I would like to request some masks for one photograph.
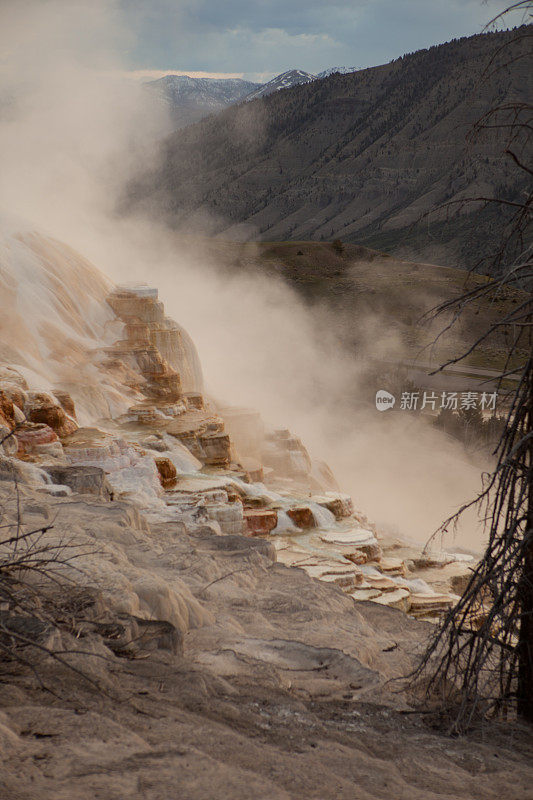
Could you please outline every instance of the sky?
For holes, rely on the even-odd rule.
[[[192,0],[118,0],[120,12],[133,33],[134,42],[125,54],[129,70],[139,77],[154,77],[172,72],[192,75],[244,77],[253,80],[265,80],[288,69],[296,68],[316,73],[333,66],[364,67],[385,63],[406,53],[456,38],[481,32],[488,21],[505,7],[505,1],[497,0],[193,0]],[[521,23],[521,14],[507,17],[504,28]]]

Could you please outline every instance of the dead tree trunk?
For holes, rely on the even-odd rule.
[[[528,488],[526,527],[524,532],[523,555],[523,568],[519,586],[520,620],[518,651],[517,710],[519,715],[528,721],[533,723],[533,374],[530,368],[529,377],[529,392],[527,426],[526,435],[530,436],[528,444],[527,472]]]
[[[491,266],[498,271],[486,282],[439,306],[435,313],[454,312],[454,325],[467,306],[482,299],[496,302],[510,289],[523,291],[513,309],[486,327],[465,351],[445,364],[457,363],[499,333],[507,333],[508,345],[498,385],[508,399],[505,425],[495,450],[496,464],[491,472],[485,475],[480,493],[443,524],[438,533],[446,532],[467,508],[479,507],[486,526],[488,540],[484,555],[475,567],[462,595],[438,626],[418,667],[411,677],[424,678],[428,695],[438,703],[453,732],[465,731],[476,716],[513,710],[524,720],[533,723],[533,293],[533,244],[531,238],[533,215],[533,193],[527,188],[511,202],[503,196],[475,198],[500,209],[510,205],[517,210],[502,229],[502,244]],[[509,156],[519,172],[520,180],[533,175],[530,157],[533,134],[533,107],[530,102],[511,98],[486,112],[473,127],[469,137],[492,136],[496,130],[503,136],[502,151]],[[511,55],[503,48],[494,53],[484,73],[487,81],[497,70],[506,68]],[[516,58],[531,59],[532,27],[528,26],[513,40],[525,45]],[[500,21],[511,11],[522,10],[530,21],[533,0],[519,0],[503,10],[492,22]],[[506,379],[510,373],[518,373],[520,378],[514,388],[505,391]],[[463,209],[473,198],[457,201]]]

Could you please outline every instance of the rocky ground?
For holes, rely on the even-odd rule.
[[[356,603],[339,589],[275,561],[274,547],[266,540],[234,535],[222,536],[203,523],[187,532],[176,522],[148,524],[131,504],[76,494],[58,498],[21,481],[19,505],[29,526],[55,524],[48,533],[81,548],[76,562],[92,592],[80,603],[77,588],[54,589],[64,611],[61,622],[34,635],[34,642],[54,640],[57,652],[76,651],[61,656],[86,677],[30,647],[22,649],[26,658],[33,652],[36,674],[22,664],[3,661],[0,688],[1,795],[8,800],[23,798],[98,798],[113,800],[128,798],[420,798],[527,798],[533,778],[531,736],[517,725],[482,729],[470,738],[451,739],[432,729],[433,717],[413,712],[409,695],[390,680],[409,671],[432,626],[373,602]],[[149,610],[144,628],[128,638],[132,622]],[[10,506],[11,483],[1,481],[3,508]],[[74,574],[67,566],[61,574],[66,580]]]

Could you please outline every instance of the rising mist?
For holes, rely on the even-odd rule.
[[[142,280],[158,286],[169,313],[189,331],[199,350],[210,395],[225,403],[258,408],[269,423],[290,428],[305,441],[315,456],[327,460],[340,484],[369,516],[400,534],[423,542],[443,520],[479,488],[479,469],[469,464],[460,447],[420,421],[403,414],[389,418],[359,403],[357,386],[368,356],[402,353],[402,345],[385,318],[354,318],[352,325],[366,328],[366,347],[355,354],[344,349],[326,309],[310,309],[282,279],[247,274],[229,276],[219,269],[211,247],[203,247],[197,219],[194,230],[198,240],[180,244],[179,231],[170,230],[148,210],[125,215],[117,210],[131,179],[158,159],[160,140],[171,128],[163,109],[150,99],[140,83],[123,77],[134,31],[128,30],[117,3],[96,0],[90,8],[83,2],[15,2],[2,4],[0,34],[5,59],[0,63],[0,149],[3,161],[0,205],[12,230],[34,228],[64,241],[82,253],[115,281]],[[257,135],[265,120],[247,119],[241,136]],[[456,543],[471,546],[479,542],[474,524]],[[25,22],[30,15],[33,22],[30,30]],[[209,232],[209,220],[203,220],[204,230]]]

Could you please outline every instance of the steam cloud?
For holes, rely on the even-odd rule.
[[[448,439],[406,414],[391,417],[362,409],[353,392],[365,360],[362,352],[357,359],[340,347],[325,309],[308,310],[289,287],[277,279],[245,275],[230,277],[219,270],[212,247],[203,247],[200,239],[186,242],[152,217],[120,217],[115,208],[128,179],[158,156],[158,139],[170,129],[163,108],[150,100],[140,83],[122,77],[128,66],[124,57],[134,34],[126,25],[118,4],[112,1],[4,0],[0,12],[0,51],[6,54],[0,64],[0,149],[3,164],[0,188],[0,210],[11,226],[33,227],[72,245],[116,281],[146,280],[158,286],[168,313],[186,327],[197,345],[211,395],[233,404],[258,408],[268,422],[288,427],[301,436],[314,455],[328,461],[341,485],[370,517],[406,536],[425,541],[439,523],[479,488],[479,472]],[[388,329],[387,321],[367,318],[352,322],[370,331],[371,355],[386,351],[400,352],[400,344]],[[473,521],[457,543],[470,546],[480,542]]]

